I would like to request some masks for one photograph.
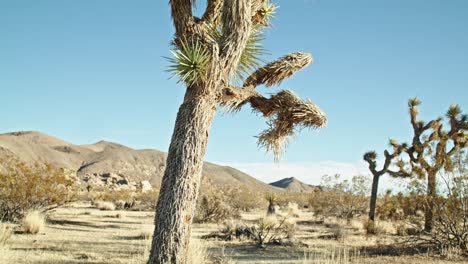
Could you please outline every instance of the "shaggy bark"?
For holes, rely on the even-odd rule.
[[[216,102],[208,97],[194,98],[188,90],[184,103],[179,109],[166,163],[166,169],[162,181],[161,190],[158,201],[155,222],[155,227],[149,263],[186,263],[187,253],[190,236],[190,228],[195,209],[200,183],[203,161],[207,144],[210,127],[216,111]]]

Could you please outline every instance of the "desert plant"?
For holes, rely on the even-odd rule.
[[[289,202],[287,206],[287,211],[290,216],[298,218],[299,216],[300,218],[301,213],[298,207],[298,205],[297,203],[293,203]]]
[[[204,223],[208,222],[215,223],[221,223],[229,218],[241,218],[238,210],[231,207],[223,201],[223,197],[220,195],[214,194],[210,194],[201,196],[201,201],[198,202],[197,209],[194,221],[198,223]]]
[[[296,230],[295,222],[290,219],[288,215],[287,215],[279,219],[274,216],[269,216],[261,218],[256,222],[256,224],[250,227],[249,230],[252,239],[257,242],[258,246],[263,246],[270,243],[281,243],[282,240],[288,238],[293,238]]]
[[[94,206],[100,210],[107,211],[112,211],[116,209],[116,207],[114,203],[107,201],[96,201]]]
[[[365,193],[368,192],[368,181],[366,177],[362,176],[354,176],[351,181],[343,180],[340,175],[330,176],[326,175],[323,176],[321,185],[324,186],[324,190],[318,190],[310,194],[309,202],[311,210],[317,215],[328,216],[333,216],[348,220],[349,221],[354,217],[359,216],[365,213],[368,205]]]
[[[268,203],[267,215],[274,215],[276,212],[276,203],[277,199],[278,199],[276,194],[274,193],[269,193],[265,195],[265,198]]]
[[[45,224],[45,218],[43,214],[39,211],[38,210],[34,210],[26,213],[23,219],[21,224],[22,228],[25,233],[33,234],[37,234],[44,228]]]
[[[434,209],[434,219],[433,228],[430,239],[432,243],[436,244],[439,249],[456,248],[468,254],[468,156],[464,151],[460,151],[455,155],[453,167],[440,172],[440,177],[445,184],[442,195],[433,201]]]
[[[235,112],[245,105],[250,105],[254,110],[268,119],[268,128],[259,135],[258,144],[273,152],[276,161],[282,153],[287,140],[303,127],[321,128],[326,124],[326,116],[313,102],[302,100],[291,91],[281,91],[267,99],[255,89],[261,85],[272,86],[277,85],[311,63],[313,58],[307,53],[292,53],[255,70],[258,52],[263,52],[258,45],[260,39],[257,34],[270,25],[269,21],[275,11],[274,5],[271,1],[257,0],[208,0],[206,10],[201,18],[196,18],[192,11],[195,1],[171,0],[170,4],[175,31],[173,46],[175,57],[171,61],[170,71],[187,87],[185,97],[177,115],[174,131],[170,145],[155,216],[155,229],[149,263],[187,263],[187,247],[190,236],[190,225],[192,221],[199,190],[203,160],[207,145],[209,132],[215,113],[220,106]],[[244,80],[236,80],[242,87],[232,84],[238,71],[248,71]]]
[[[393,153],[391,154],[386,150],[384,151],[385,161],[383,166],[381,170],[376,170],[377,164],[376,160],[377,158],[377,152],[373,151],[366,152],[362,158],[367,162],[369,166],[369,170],[370,170],[373,176],[371,194],[370,201],[369,214],[369,218],[371,221],[375,221],[375,214],[377,199],[378,188],[380,177],[387,173],[392,162],[392,160],[396,158],[402,151],[406,149],[406,144],[402,144],[401,146],[394,147]],[[391,173],[390,175],[395,175],[395,173]]]
[[[333,226],[330,231],[331,231],[331,237],[336,240],[341,241],[345,240],[348,235],[348,233],[346,229],[343,226],[339,225],[335,225],[337,226]]]
[[[467,116],[462,114],[461,108],[457,105],[451,105],[446,114],[449,125],[449,129],[445,131],[441,117],[427,122],[418,119],[420,100],[417,98],[413,98],[408,101],[410,120],[413,130],[412,145],[400,144],[393,139],[390,144],[396,148],[403,148],[409,159],[408,165],[401,159],[397,162],[398,171],[393,173],[396,176],[401,176],[405,177],[416,176],[421,179],[426,179],[427,183],[426,189],[427,201],[425,208],[425,232],[431,232],[433,225],[435,202],[437,198],[437,174],[443,169],[452,163],[452,158],[459,149],[466,147],[467,140],[466,131],[468,128]]]
[[[385,231],[381,225],[376,221],[375,221],[368,219],[364,221],[363,226],[366,231],[366,234],[371,235],[377,235],[385,233]]]
[[[21,219],[26,211],[40,208],[45,209],[50,206],[61,205],[69,201],[73,190],[74,182],[70,175],[69,176],[65,170],[57,168],[50,164],[37,164],[30,166],[13,157],[8,157],[0,161],[0,167],[4,167],[0,172],[0,219],[7,221],[17,221]]]

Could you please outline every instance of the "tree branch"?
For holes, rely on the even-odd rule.
[[[307,53],[302,53],[296,52],[282,57],[275,61],[269,63],[263,67],[258,69],[253,73],[245,80],[243,85],[244,87],[251,86],[256,87],[262,84],[266,84],[268,87],[279,84],[284,80],[291,76],[298,71],[311,64],[313,60],[311,55]]]
[[[207,7],[204,14],[203,13],[202,20],[203,22],[208,23],[214,26],[218,26],[219,22],[221,16],[223,3],[223,0],[208,0]]]
[[[170,0],[172,19],[173,17],[173,22],[175,29],[177,38],[186,34],[194,24],[194,18],[192,12],[192,7],[195,0]]]
[[[284,147],[287,142],[288,138],[294,135],[297,128],[309,127],[318,128],[325,126],[327,119],[324,113],[313,103],[309,100],[303,101],[291,91],[287,90],[283,90],[267,99],[262,96],[254,97],[250,98],[250,103],[253,108],[269,119],[268,124],[269,127],[260,134],[258,138],[258,144],[263,147],[268,151],[273,151],[276,161],[278,161],[283,151]]]
[[[224,0],[222,15],[223,35],[221,41],[220,50],[220,54],[223,70],[228,74],[227,78],[233,74],[238,64],[243,51],[245,47],[250,33],[251,25],[251,0]]]

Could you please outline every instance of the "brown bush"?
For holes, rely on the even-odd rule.
[[[19,160],[12,158],[8,158],[0,161],[0,219],[8,221],[16,221],[22,218],[25,212],[31,209],[43,208],[53,205],[61,205],[71,200],[74,186],[74,182],[65,170],[57,168],[49,164],[29,166]]]
[[[342,180],[338,174],[333,177],[329,176],[325,176],[322,178],[322,182],[326,189],[316,191],[310,194],[309,199],[310,208],[316,215],[327,216],[333,216],[351,221],[350,220],[354,217],[362,215],[366,213],[368,206],[368,200],[365,195],[368,191],[367,184],[363,176],[354,176],[351,182],[347,180]]]
[[[366,234],[371,235],[379,235],[385,233],[385,232],[382,226],[381,226],[375,221],[373,221],[369,219],[368,219],[364,221],[363,226],[366,231]]]
[[[220,194],[210,193],[205,195],[202,195],[197,204],[197,208],[196,213],[194,220],[197,223],[204,223],[208,222],[215,223],[221,223],[227,219],[232,218],[240,218],[239,210],[232,207],[223,201],[226,199]]]

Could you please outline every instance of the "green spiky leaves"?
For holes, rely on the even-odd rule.
[[[409,99],[408,102],[408,106],[411,108],[415,107],[421,104],[421,101],[416,97]]]
[[[263,3],[257,10],[254,14],[252,18],[252,22],[257,25],[266,26],[264,27],[269,26],[271,25],[271,21],[274,17],[275,14],[278,7],[273,2],[268,0]]]
[[[456,104],[454,104],[450,106],[448,112],[447,110],[446,116],[451,119],[456,119],[462,112],[460,106]]]
[[[189,86],[193,85],[198,82],[204,80],[206,75],[207,70],[210,60],[210,55],[204,46],[204,45],[199,42],[194,40],[190,41],[186,40],[181,40],[179,44],[177,49],[171,51],[174,57],[170,58],[165,57],[171,64],[168,70],[172,75],[172,77],[176,76],[179,78],[179,82],[183,82]]]
[[[267,53],[262,44],[264,37],[263,33],[258,27],[253,27],[249,36],[248,40],[240,58],[239,64],[237,68],[237,72],[236,75],[239,80],[243,80],[247,76],[248,76],[254,71],[258,68],[262,66],[265,61],[260,58]]]

